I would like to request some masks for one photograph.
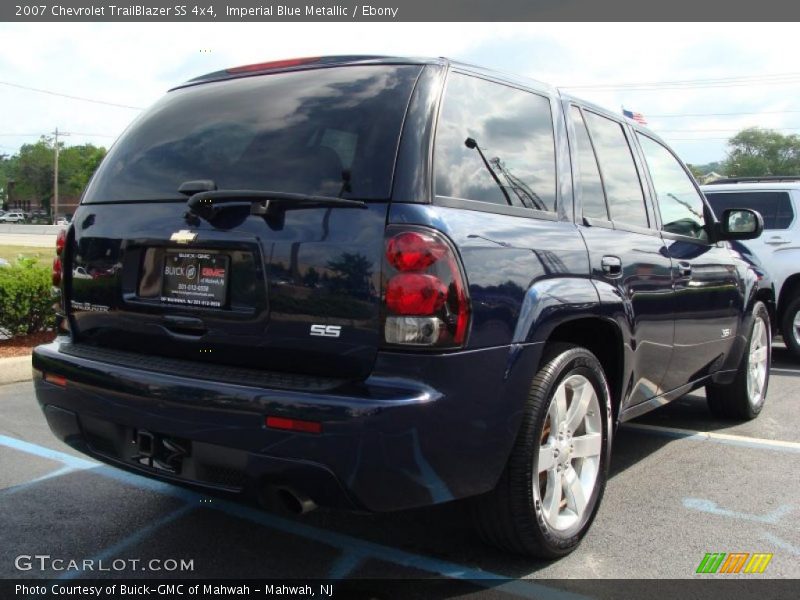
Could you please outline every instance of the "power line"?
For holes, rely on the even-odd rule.
[[[750,129],[749,128],[723,129],[677,129],[673,130],[665,129],[655,128],[653,129],[659,133],[704,133],[709,132],[713,133],[724,132],[739,132],[745,129]],[[775,131],[781,130],[788,131],[795,131],[800,130],[800,127],[758,127],[759,129],[763,129]]]
[[[730,138],[722,137],[715,137],[693,138],[672,138],[666,137],[672,142],[697,142],[720,141],[729,141]]]
[[[585,84],[557,86],[561,88],[576,89],[670,89],[689,87],[729,87],[747,85],[758,83],[769,85],[777,84],[792,83],[800,81],[800,73],[790,73],[763,75],[740,76],[719,78],[708,78],[684,80],[670,80],[643,82],[624,82],[593,84]]]
[[[136,110],[143,110],[142,107],[133,106],[78,96],[71,95],[44,89],[36,88],[10,82],[0,81],[0,85],[16,88],[39,93],[66,98],[74,100],[81,101],[127,109]]]
[[[119,137],[118,135],[114,135],[104,134],[93,133],[77,132],[71,131],[70,134],[73,135],[90,137],[94,137],[115,138]]]
[[[72,131],[68,132],[72,135],[90,137],[97,137],[112,138],[116,139],[119,135],[103,134],[95,133],[77,132]],[[38,137],[45,136],[48,134],[40,133],[0,133],[0,136],[5,137]]]
[[[792,109],[790,110],[756,111],[727,112],[717,113],[689,113],[681,114],[677,113],[667,114],[646,114],[646,118],[680,118],[695,117],[718,116],[758,115],[763,114],[800,113],[800,109]]]

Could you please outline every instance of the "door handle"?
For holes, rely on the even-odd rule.
[[[681,278],[690,279],[692,275],[692,267],[690,263],[684,261],[678,262],[678,272]]]
[[[196,318],[170,315],[165,315],[163,321],[163,327],[173,337],[186,340],[199,338],[207,332],[207,327],[201,319]]]
[[[609,277],[616,278],[622,276],[622,263],[620,258],[615,256],[608,255],[601,258],[601,267],[604,273]]]
[[[790,242],[787,240],[780,236],[773,236],[769,238],[764,242],[770,245],[782,245]]]

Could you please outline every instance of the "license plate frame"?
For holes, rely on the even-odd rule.
[[[230,275],[230,256],[221,253],[199,250],[167,249],[164,255],[160,300],[163,304],[195,308],[222,309],[227,307]]]

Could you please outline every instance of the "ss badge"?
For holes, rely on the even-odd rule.
[[[329,337],[336,338],[340,337],[341,331],[341,326],[327,325],[318,324],[314,324],[310,326],[310,335],[320,337]]]

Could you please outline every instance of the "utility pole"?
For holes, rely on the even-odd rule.
[[[58,128],[56,127],[53,133],[54,137],[54,200],[52,213],[53,225],[56,221],[58,216],[59,190],[58,184],[59,168],[59,135],[68,137],[69,133],[59,132]]]

